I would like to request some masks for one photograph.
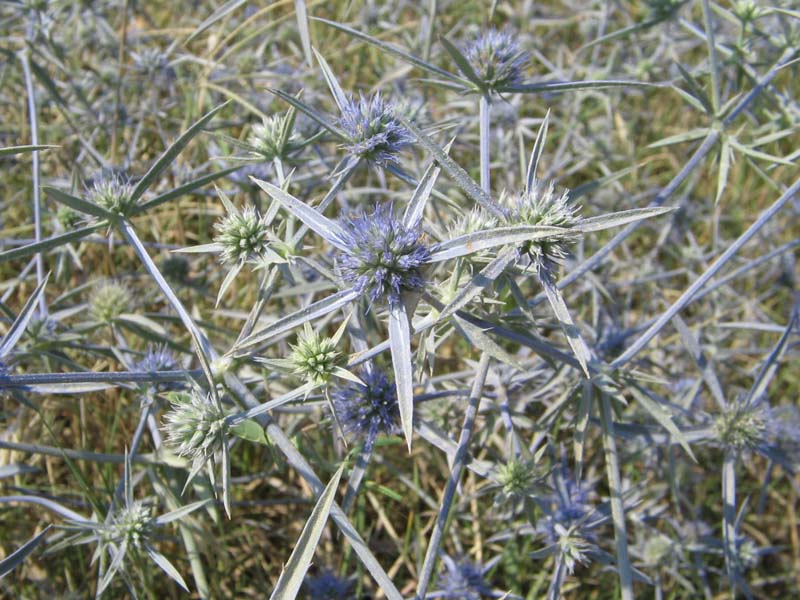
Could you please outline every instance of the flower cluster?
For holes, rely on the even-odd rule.
[[[446,570],[438,576],[437,585],[440,591],[433,596],[447,600],[480,600],[484,597],[493,593],[485,582],[484,577],[486,567],[477,563],[466,561],[458,562],[448,555],[442,555],[442,561]]]
[[[524,77],[524,70],[529,61],[529,54],[521,48],[518,38],[510,32],[492,29],[480,34],[473,40],[467,44],[464,50],[464,55],[475,73],[489,89],[494,89],[516,85],[522,82]]]
[[[348,579],[342,579],[336,576],[332,571],[326,569],[315,576],[308,576],[304,581],[308,600],[349,600],[353,597],[352,593],[353,581]]]
[[[522,247],[521,252],[527,254],[538,275],[552,273],[560,262],[569,255],[568,245],[576,239],[576,233],[569,230],[579,224],[581,219],[578,213],[579,207],[571,205],[568,190],[556,192],[554,182],[545,185],[539,184],[515,197],[506,195],[500,199],[508,214],[508,220],[514,223],[535,226],[556,227],[565,229],[564,234],[542,240],[528,242]]]
[[[341,241],[348,251],[340,251],[337,256],[343,279],[354,286],[359,293],[367,294],[371,301],[386,300],[391,304],[399,302],[404,291],[421,291],[426,283],[421,270],[430,257],[430,251],[421,241],[422,233],[420,227],[408,227],[393,215],[391,204],[376,207],[370,215],[364,212],[353,217],[343,219],[341,224],[347,238]]]
[[[332,396],[334,408],[345,434],[352,438],[365,438],[368,446],[372,446],[378,434],[394,432],[399,416],[399,410],[395,386],[381,370],[374,367],[363,371],[360,377],[364,385],[352,383],[335,391]]]
[[[292,364],[296,374],[316,384],[326,383],[339,365],[340,354],[336,349],[336,343],[334,339],[322,336],[313,329],[310,324],[306,323],[303,331],[298,337],[297,344],[291,347],[292,351],[289,360]]]
[[[286,128],[291,126],[288,115],[274,115],[263,118],[262,123],[253,125],[247,141],[259,155],[266,161],[270,161],[276,158],[283,158],[300,143],[300,137],[294,132],[287,132]]]
[[[214,399],[193,389],[190,393],[172,393],[168,395],[172,408],[164,417],[164,425],[167,435],[167,441],[175,450],[177,454],[192,461],[192,473],[198,472],[201,467],[211,460],[212,467],[216,454],[220,452],[226,441],[228,430],[227,414]]]
[[[223,219],[214,226],[218,232],[214,239],[221,248],[221,259],[223,263],[254,261],[263,256],[267,249],[269,241],[269,229],[264,217],[252,206],[248,206],[241,210],[229,211]]]
[[[95,204],[105,209],[110,212],[123,217],[129,215],[132,209],[136,206],[136,202],[132,197],[133,188],[127,178],[116,173],[115,175],[102,178],[95,182],[89,194],[89,200]]]
[[[89,312],[92,318],[96,321],[103,324],[111,324],[121,315],[129,309],[130,299],[130,291],[123,285],[113,282],[103,284],[94,291],[89,302]]]
[[[396,154],[411,144],[413,140],[408,131],[394,115],[394,106],[384,101],[380,93],[367,97],[359,94],[359,99],[349,98],[343,108],[338,122],[349,140],[343,145],[349,153],[382,167],[399,162]]]

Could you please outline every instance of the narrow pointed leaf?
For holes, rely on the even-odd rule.
[[[225,102],[208,112],[195,123],[174,142],[164,152],[153,164],[137,184],[131,194],[131,201],[137,201],[144,193],[158,178],[195,136],[199,134],[215,115],[221,111],[229,102]]]
[[[585,375],[590,376],[588,366],[592,361],[592,356],[591,351],[579,331],[575,325],[567,306],[560,291],[554,281],[547,277],[542,277],[542,283],[548,300],[554,313],[566,336],[567,340]]]
[[[131,215],[136,215],[140,214],[167,202],[185,195],[207,184],[216,180],[227,176],[242,168],[244,165],[231,167],[203,176],[180,186],[168,192],[166,192],[138,205],[131,211]]]
[[[49,278],[49,274],[47,274],[28,299],[17,316],[6,334],[0,342],[0,359],[9,354],[23,334],[33,315],[40,298],[44,292],[44,290]]]
[[[501,208],[469,175],[465,170],[452,159],[435,143],[415,125],[409,120],[401,115],[397,115],[397,119],[401,122],[418,141],[435,159],[461,189],[474,201],[497,217],[504,218],[504,213]]]
[[[103,222],[94,224],[36,242],[0,252],[0,264],[8,261],[27,257],[35,254],[41,252],[43,253],[51,249],[56,248],[81,239],[93,233],[108,224]]]
[[[459,77],[407,52],[400,48],[382,41],[344,25],[318,17],[312,17],[312,19],[323,23],[348,34],[369,44],[388,54],[392,55],[404,61],[424,70],[442,77],[449,80],[463,83],[467,83]]]
[[[517,254],[517,250],[513,245],[502,249],[495,258],[478,273],[463,287],[459,290],[455,296],[440,314],[440,319],[445,319],[468,304],[477,295],[492,284],[496,279],[505,269],[509,265],[516,260]]]
[[[554,93],[588,89],[600,89],[616,87],[663,87],[659,84],[656,84],[636,81],[614,80],[598,80],[594,81],[541,82],[541,83],[522,84],[498,88],[498,92],[503,93]]]
[[[635,386],[629,386],[630,391],[636,399],[636,400],[656,421],[660,425],[666,430],[676,439],[691,458],[696,462],[698,462],[692,451],[686,438],[683,433],[677,426],[670,415],[667,410]]]
[[[357,298],[359,294],[353,289],[348,289],[325,298],[299,310],[246,337],[237,344],[235,350],[237,357],[242,349],[269,341],[303,323],[311,321],[327,314],[347,304]]]
[[[316,57],[328,86],[341,113],[347,109],[348,102],[347,98],[338,80],[325,59],[316,49],[313,49],[314,56]]]
[[[296,17],[298,25],[298,28],[305,57],[308,65],[312,67],[313,63],[312,49],[308,19],[307,7],[305,1],[306,0],[294,0]]]
[[[426,170],[419,182],[405,210],[402,220],[406,227],[413,228],[417,226],[423,217],[425,207],[435,185],[441,170],[434,161]],[[444,149],[446,153],[450,145]]]
[[[321,494],[312,512],[270,597],[271,600],[293,600],[298,596],[300,589],[333,506],[336,492],[345,466],[344,462],[337,470]]]
[[[104,219],[112,220],[118,217],[116,215],[93,203],[88,201],[71,195],[58,189],[47,186],[43,186],[43,190],[52,199],[79,212],[87,214]]]
[[[658,216],[674,211],[674,207],[647,207],[645,208],[632,209],[609,214],[592,217],[583,220],[573,228],[583,233],[599,231]]]
[[[527,170],[526,179],[526,190],[529,194],[536,188],[536,173],[543,148],[546,140],[549,125],[550,111],[549,108],[537,133]]]
[[[310,118],[335,136],[341,139],[345,138],[344,134],[338,127],[317,111],[297,98],[280,90],[270,88],[266,88],[273,94],[277,96],[301,112],[305,114]]]
[[[58,148],[60,146],[48,145],[22,145],[10,147],[0,148],[0,158],[14,155],[24,153],[32,152],[54,148]]]
[[[205,499],[182,506],[177,509],[163,515],[159,516],[154,519],[154,523],[159,526],[181,519],[185,516],[206,505],[210,502],[210,499]]]
[[[348,236],[339,224],[329,219],[322,214],[278,187],[268,182],[251,177],[251,180],[255,183],[271,197],[282,205],[301,221],[336,248],[345,251],[349,250],[344,243]]]
[[[14,552],[6,558],[0,561],[0,578],[2,578],[19,565],[32,553],[44,538],[49,531],[52,525],[48,525],[39,533],[34,536],[28,541]]]
[[[467,59],[456,46],[451,43],[445,36],[440,36],[440,42],[461,71],[471,83],[481,91],[486,92],[486,84],[474,70]]]
[[[230,0],[230,1],[221,6],[216,10],[197,27],[197,29],[188,36],[184,42],[186,45],[215,24],[247,2],[249,0]]]
[[[188,587],[183,578],[169,560],[150,545],[145,546],[148,555],[158,566],[164,572],[187,592],[189,592]]]
[[[430,262],[437,262],[471,254],[498,246],[511,245],[518,245],[525,242],[536,241],[554,237],[562,237],[571,231],[565,228],[546,226],[516,225],[495,228],[462,235],[435,245],[431,249]]]
[[[413,430],[413,370],[411,353],[410,322],[405,303],[399,302],[389,308],[389,333],[390,349],[395,377],[401,424],[409,450],[411,449]]]
[[[221,285],[216,298],[215,308],[218,308],[221,300],[233,282],[244,266],[244,262],[237,262],[227,273]]]

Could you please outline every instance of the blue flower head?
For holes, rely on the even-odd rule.
[[[379,433],[390,433],[395,429],[399,414],[399,410],[395,386],[381,370],[373,368],[360,373],[360,377],[365,385],[353,383],[334,392],[332,396],[333,404],[338,418],[346,435],[352,438],[364,437],[370,447]]]
[[[437,583],[439,590],[434,596],[448,600],[480,600],[486,595],[491,595],[492,591],[486,584],[484,580],[484,568],[480,564],[467,561],[459,562],[446,555],[442,555],[442,562],[447,570],[439,575]]]
[[[410,145],[413,141],[409,132],[395,117],[393,105],[385,102],[379,92],[368,97],[359,94],[359,99],[349,98],[342,110],[339,124],[349,139],[344,146],[351,155],[357,156],[382,167],[398,162],[396,154],[404,148]]]
[[[464,54],[471,67],[481,80],[491,89],[520,84],[524,77],[524,70],[529,60],[529,54],[522,49],[516,36],[509,32],[492,29],[480,34],[465,46]]]
[[[144,355],[134,366],[134,371],[147,373],[161,371],[174,370],[178,368],[178,364],[172,352],[164,345],[148,345],[147,349]]]
[[[329,570],[325,569],[319,575],[311,577],[306,577],[305,582],[308,600],[349,600],[353,597],[351,593],[353,582],[348,579],[341,579]]]
[[[420,241],[421,235],[420,227],[408,227],[393,215],[391,205],[377,206],[372,214],[362,213],[350,218],[345,218],[341,224],[346,236],[342,242],[349,250],[338,253],[338,259],[343,279],[354,286],[358,292],[368,294],[371,301],[383,299],[392,304],[400,303],[402,291],[421,291],[426,283],[420,270],[430,257],[430,250]]]

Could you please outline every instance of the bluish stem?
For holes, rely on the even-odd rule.
[[[722,477],[723,523],[723,541],[725,561],[731,588],[731,595],[735,598],[737,575],[736,548],[736,476],[735,472],[736,458],[735,451],[730,450],[726,452],[723,464]]]
[[[491,183],[490,182],[490,115],[491,105],[490,98],[486,95],[481,95],[479,103],[479,125],[480,147],[480,184],[482,189],[488,194],[490,194]]]
[[[622,487],[611,406],[609,397],[601,392],[600,399],[602,433],[609,490],[612,519],[615,535],[617,562],[617,567],[620,583],[622,600],[633,600],[632,568],[629,557],[624,508],[622,498]]]
[[[465,465],[475,421],[477,415],[491,357],[485,352],[481,357],[473,384],[450,475],[446,486],[441,505],[427,549],[417,587],[416,599],[420,600],[425,598],[430,579],[431,578],[458,484]]]

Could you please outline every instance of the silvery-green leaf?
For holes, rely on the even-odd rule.
[[[24,153],[32,152],[54,148],[58,148],[60,146],[50,145],[22,145],[18,146],[0,148],[0,157],[4,157]]]
[[[218,8],[207,18],[188,36],[184,42],[186,45],[213,25],[238,8],[247,2],[249,0],[230,0]]]
[[[2,578],[24,561],[35,549],[49,531],[52,525],[48,525],[39,533],[34,536],[10,555],[0,562],[0,578]]]
[[[294,0],[295,10],[301,42],[306,60],[308,65],[312,67],[313,60],[307,8],[305,0]]]
[[[316,57],[322,71],[327,84],[341,113],[343,113],[347,109],[348,101],[346,96],[338,80],[325,59],[316,49],[312,49],[315,57]]]
[[[96,223],[80,228],[33,243],[0,252],[0,264],[8,261],[22,258],[39,253],[44,253],[51,249],[79,240],[106,226],[108,223],[103,222]]]
[[[486,93],[486,84],[474,70],[467,59],[456,46],[451,43],[445,36],[440,36],[440,41],[442,45],[461,71],[472,84],[479,90]]]
[[[157,335],[163,337],[167,336],[167,330],[161,325],[152,319],[143,315],[132,313],[123,313],[116,319],[121,322],[134,325],[140,327]]]
[[[461,189],[474,201],[499,218],[504,218],[504,213],[497,203],[473,180],[465,170],[452,159],[436,144],[415,125],[408,119],[399,114],[395,116],[435,159]]]
[[[586,377],[590,376],[588,366],[593,360],[591,351],[579,331],[575,325],[561,293],[554,281],[547,276],[541,278],[544,291],[557,319],[565,334],[568,342],[574,353]]]
[[[187,592],[190,592],[184,580],[180,574],[167,558],[160,553],[154,548],[146,543],[145,548],[148,555],[158,566],[165,573]]]
[[[104,219],[113,220],[117,218],[117,215],[91,202],[71,195],[58,189],[43,185],[43,189],[50,198],[79,212],[87,214]]]
[[[361,40],[381,50],[415,66],[452,81],[463,83],[468,83],[459,77],[425,61],[393,45],[382,41],[344,25],[318,17],[312,17],[312,19],[321,22]]]
[[[526,192],[532,193],[536,185],[536,173],[544,144],[546,140],[548,130],[550,114],[549,108],[541,124],[537,133],[527,170],[526,177]]]
[[[676,210],[671,207],[647,207],[622,211],[605,215],[601,215],[584,219],[571,229],[584,233],[593,232],[619,226],[649,218],[659,216]]]
[[[600,89],[618,87],[662,87],[661,84],[650,83],[634,81],[616,80],[597,80],[593,81],[585,81],[547,82],[511,85],[500,87],[497,91],[501,93],[555,93],[586,89]]]
[[[448,317],[465,306],[476,296],[483,290],[490,286],[495,280],[505,269],[510,264],[517,258],[517,250],[513,245],[502,249],[495,258],[478,273],[464,286],[460,289],[445,308],[441,312],[439,318],[444,319]]]
[[[109,585],[120,568],[127,551],[127,540],[123,540],[119,547],[113,544],[107,544],[106,547],[112,555],[112,559],[97,587],[96,594],[96,598],[99,598]]]
[[[268,182],[251,177],[251,180],[255,183],[272,198],[279,202],[297,218],[336,248],[345,251],[349,250],[342,240],[347,240],[347,235],[339,224],[329,219],[322,214],[278,187]]]
[[[355,289],[347,289],[325,298],[301,309],[251,334],[239,342],[231,352],[238,356],[241,350],[250,346],[270,341],[285,332],[305,323],[325,315],[343,306],[356,299],[359,295]]]
[[[241,271],[245,263],[237,261],[228,271],[221,285],[216,298],[215,308],[218,308],[221,300],[237,276]]]
[[[345,466],[344,462],[337,470],[320,495],[283,571],[270,597],[271,600],[294,600],[297,596],[310,564],[334,503],[335,495]]]
[[[169,191],[155,197],[134,207],[131,211],[131,215],[136,215],[147,211],[176,198],[186,195],[199,188],[220,178],[225,177],[241,169],[243,165],[227,168],[198,178]]]
[[[228,104],[227,100],[226,102],[209,111],[195,123],[166,149],[162,155],[157,159],[134,188],[131,194],[131,201],[137,201],[144,193],[158,178],[161,174],[172,162],[177,156],[196,135],[200,133],[209,121]]]
[[[416,227],[422,218],[424,213],[425,207],[435,185],[441,170],[437,163],[433,162],[426,170],[422,177],[419,181],[410,200],[405,209],[402,220],[406,227],[411,228]],[[444,152],[448,152],[453,140],[445,147]]]
[[[152,521],[157,525],[162,525],[181,519],[185,516],[204,506],[209,503],[210,499],[205,499],[182,506],[177,509],[157,517]]]
[[[570,230],[559,227],[523,225],[511,225],[465,234],[431,246],[430,262],[437,262],[471,254],[498,246],[514,245],[556,237],[563,237],[570,234]]]
[[[273,94],[277,96],[298,110],[306,115],[333,135],[341,139],[347,138],[342,131],[326,117],[297,98],[280,90],[270,88],[266,88]]]
[[[411,352],[410,325],[409,317],[404,302],[398,302],[389,307],[389,333],[390,349],[395,377],[396,388],[402,427],[409,450],[411,449],[413,430],[413,370]]]
[[[48,273],[27,300],[0,343],[0,359],[9,354],[23,334],[32,317],[42,295],[49,278]]]
[[[676,439],[691,458],[696,462],[698,462],[692,451],[683,433],[677,426],[673,420],[671,414],[664,408],[639,389],[635,386],[628,386],[628,389],[636,399],[639,404],[663,427]]]

